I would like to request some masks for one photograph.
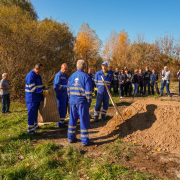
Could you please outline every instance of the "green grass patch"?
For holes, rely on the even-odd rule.
[[[154,176],[144,173],[139,173],[122,165],[123,158],[130,159],[134,156],[134,150],[132,144],[122,142],[121,139],[117,139],[114,143],[104,146],[101,150],[102,154],[97,157],[92,155],[90,156],[85,156],[83,152],[73,146],[64,147],[54,143],[45,141],[40,144],[36,144],[38,135],[49,130],[57,124],[55,123],[44,126],[40,129],[38,134],[32,135],[27,135],[27,112],[25,104],[16,103],[12,103],[10,109],[12,113],[4,114],[0,114],[0,131],[1,129],[0,138],[0,179],[13,180],[21,179],[22,180],[35,179],[39,180],[60,179],[66,179],[70,180],[84,178],[95,179],[105,179],[109,180],[116,179],[153,179]],[[91,108],[94,108],[96,100],[93,98]],[[121,105],[129,105],[129,103],[121,102]],[[118,101],[118,97],[114,98]],[[106,151],[106,155],[102,153]]]

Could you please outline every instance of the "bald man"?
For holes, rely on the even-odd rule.
[[[66,63],[64,63],[61,65],[61,69],[55,76],[54,83],[53,83],[55,91],[56,91],[56,96],[58,108],[60,117],[60,121],[57,124],[57,126],[60,128],[64,128],[68,126],[64,125],[64,121],[66,116],[67,110],[68,97],[67,92],[68,77],[66,73],[67,73],[68,69],[68,67]]]

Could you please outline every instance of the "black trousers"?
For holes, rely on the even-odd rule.
[[[151,84],[150,86],[150,80],[144,80],[144,94],[146,94],[146,85],[148,85],[148,93],[150,96],[151,93],[150,88]]]
[[[4,94],[6,95],[1,95],[2,100],[2,104],[1,111],[2,113],[6,113],[9,112],[10,102],[10,94]]]
[[[157,82],[153,81],[151,83],[152,94],[154,95],[154,87],[155,85],[156,93],[160,94],[159,93],[159,91]]]
[[[139,94],[143,94],[143,82],[140,82],[139,85],[139,91],[137,91],[141,93]]]
[[[118,80],[114,80],[113,85],[113,90],[114,94],[118,94]]]
[[[129,96],[131,96],[132,90],[132,83],[131,82],[127,82],[126,84],[125,82],[125,95],[127,96],[128,91],[129,92]]]
[[[123,98],[124,94],[125,86],[124,84],[119,84],[119,90],[120,88],[119,93],[120,98],[122,96]]]

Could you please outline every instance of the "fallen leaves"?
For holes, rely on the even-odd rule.
[[[28,167],[29,165],[29,163],[27,163],[26,162],[25,167]]]

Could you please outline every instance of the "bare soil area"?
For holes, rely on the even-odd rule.
[[[135,147],[135,156],[132,158],[123,160],[122,164],[137,171],[153,173],[163,178],[167,177],[173,179],[180,179],[180,119],[179,121],[180,113],[180,103],[175,101],[161,101],[160,99],[150,98],[126,98],[122,100],[133,104],[129,106],[123,105],[119,106],[119,109],[125,121],[124,122],[120,121],[119,115],[116,115],[113,107],[109,107],[107,114],[109,119],[105,121],[99,120],[99,122],[95,122],[91,118],[91,125],[89,131],[89,138],[97,144],[89,147],[82,147],[80,139],[80,122],[78,122],[77,130],[76,135],[77,133],[78,142],[74,144],[69,144],[67,140],[67,129],[60,129],[56,127],[49,129],[45,132],[39,135],[36,143],[40,143],[43,141],[51,141],[66,146],[70,145],[75,146],[81,150],[86,155],[92,155],[98,158],[102,153],[101,148],[108,144],[113,144],[115,139],[119,138],[125,142],[133,142]],[[89,114],[93,114],[93,110],[91,110]]]

